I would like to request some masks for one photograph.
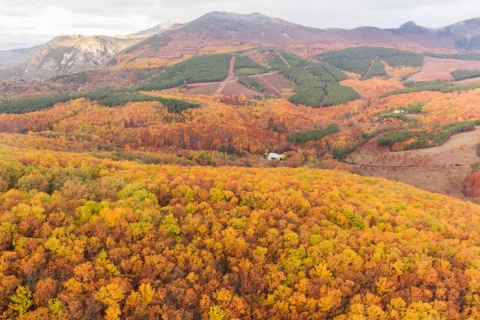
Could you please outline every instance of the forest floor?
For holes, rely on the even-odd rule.
[[[444,144],[438,147],[407,151],[392,152],[385,148],[376,147],[376,139],[372,139],[347,157],[347,161],[355,164],[354,168],[363,175],[381,177],[410,184],[422,189],[458,197],[463,197],[463,183],[466,177],[471,171],[473,165],[480,161],[476,153],[477,145],[480,141],[480,126],[473,131],[454,135]]]

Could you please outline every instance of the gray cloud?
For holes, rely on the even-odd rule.
[[[64,34],[100,34],[109,35],[133,33],[163,22],[187,22],[211,11],[225,11],[243,13],[259,12],[271,16],[280,18],[303,25],[320,28],[353,28],[366,25],[382,27],[397,27],[403,23],[410,20],[427,27],[440,27],[474,17],[471,15],[478,11],[478,2],[470,0],[459,0],[454,3],[450,0],[400,0],[336,0],[335,2],[322,0],[246,0],[242,1],[224,0],[209,0],[205,1],[193,0],[89,0],[75,1],[53,0],[3,0],[0,15],[0,50],[29,46],[44,43],[56,36]]]

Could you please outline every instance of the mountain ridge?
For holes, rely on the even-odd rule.
[[[480,50],[480,18],[474,18],[436,29],[422,27],[410,21],[397,28],[385,29],[367,26],[350,29],[319,29],[305,26],[259,13],[244,14],[215,11],[206,14],[185,24],[160,24],[151,28],[128,35],[119,37],[66,35],[55,38],[35,51],[23,61],[11,67],[0,69],[0,78],[17,77],[27,79],[37,78],[44,79],[54,76],[105,66],[124,66],[135,62],[138,67],[159,67],[158,63],[151,65],[150,60],[167,59],[180,59],[184,56],[192,56],[202,54],[216,53],[222,50],[232,51],[259,46],[279,46],[287,49],[291,47],[324,46],[328,51],[330,47],[376,46],[397,48],[419,52],[429,51],[442,53],[446,52],[451,53],[468,52]],[[149,61],[142,65],[141,60]]]

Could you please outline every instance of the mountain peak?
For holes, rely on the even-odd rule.
[[[260,13],[254,12],[256,13],[243,14],[227,12],[217,11],[212,12],[208,13],[197,19],[189,22],[194,24],[199,21],[203,22],[220,23],[232,22],[245,23],[254,24],[252,23],[257,23],[269,25],[280,24],[294,24],[278,18],[270,17]]]
[[[409,21],[405,23],[400,26],[400,28],[415,28],[419,26],[413,21]]]
[[[251,18],[260,18],[258,17],[269,18],[267,16],[260,13],[256,13],[244,14],[230,12],[218,11],[214,11],[209,13],[208,13],[199,18],[200,19],[228,19],[239,20],[243,20]]]
[[[388,31],[392,33],[397,35],[416,34],[428,34],[431,30],[427,28],[418,25],[413,21],[408,21],[400,26],[398,29],[385,29]]]
[[[405,31],[408,32],[424,32],[429,29],[418,25],[413,21],[408,21],[400,26],[399,30]]]

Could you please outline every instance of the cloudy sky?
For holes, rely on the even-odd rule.
[[[58,35],[73,34],[92,35],[96,34],[107,35],[127,34],[150,28],[160,23],[169,22],[187,22],[211,11],[224,11],[242,13],[257,12],[311,27],[324,28],[353,28],[367,25],[385,28],[390,27],[397,27],[408,21],[413,21],[422,26],[436,28],[479,16],[478,1],[468,0],[400,0],[259,0],[95,0],[66,1],[62,0],[1,0],[0,19],[0,50],[28,47],[46,42]]]

